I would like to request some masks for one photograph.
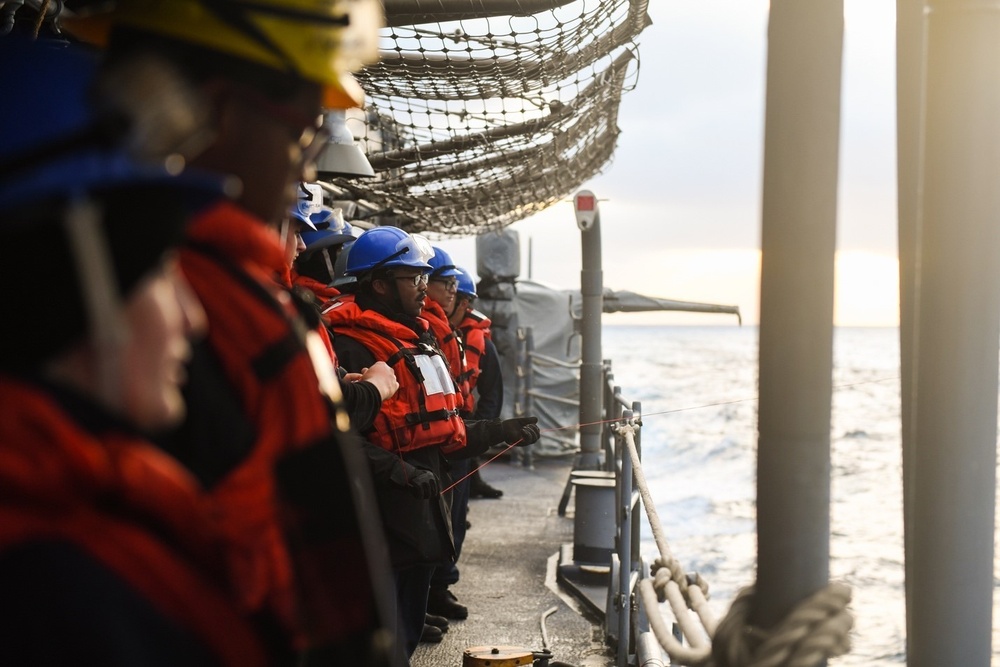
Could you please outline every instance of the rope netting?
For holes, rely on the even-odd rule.
[[[635,85],[638,69],[636,38],[647,24],[647,0],[388,0],[385,4],[387,25],[381,32],[379,61],[357,74],[368,96],[365,112],[349,117],[348,125],[377,172],[373,179],[334,179],[329,182],[380,213],[378,222],[438,236],[467,236],[498,229],[540,211],[571,194],[582,183],[600,172],[610,162],[618,137],[617,116],[621,95]]]

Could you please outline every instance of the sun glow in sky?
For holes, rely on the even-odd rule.
[[[764,0],[673,0],[649,4],[653,23],[640,37],[641,68],[636,89],[624,95],[618,121],[621,132],[613,163],[601,175],[582,185],[600,197],[604,285],[664,298],[739,306],[745,325],[758,323],[761,197],[768,1]],[[898,324],[898,290],[896,238],[894,0],[844,0],[845,26],[836,270],[835,323],[842,326],[894,326]],[[530,277],[567,288],[579,287],[580,239],[570,203],[561,203],[511,227],[519,232],[522,246],[522,276]],[[671,313],[610,314],[606,321],[622,323],[736,325],[729,314]],[[475,272],[474,238],[439,242],[459,264]]]

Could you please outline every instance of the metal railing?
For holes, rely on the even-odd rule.
[[[646,610],[638,604],[636,592],[640,580],[650,577],[649,566],[641,559],[640,550],[642,513],[640,495],[636,488],[632,460],[620,429],[622,425],[629,425],[636,450],[641,457],[641,402],[625,400],[621,387],[615,384],[611,360],[605,359],[602,365],[603,408],[601,442],[604,455],[601,469],[615,474],[615,540],[607,584],[608,592],[604,618],[604,641],[616,650],[616,667],[625,667],[634,663],[654,667],[667,664],[660,645],[650,629]],[[536,364],[579,369],[579,362],[567,362],[535,352],[531,327],[518,330],[517,368],[514,395],[516,414],[534,414],[538,403],[548,401],[565,405],[579,406],[579,400],[549,394],[536,388],[534,375]],[[573,488],[572,479],[567,480],[559,506],[559,515],[564,517]],[[578,458],[573,465],[573,471],[578,470]]]

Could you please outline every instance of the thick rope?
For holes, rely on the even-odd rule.
[[[778,625],[766,631],[749,625],[747,619],[754,595],[753,586],[743,589],[732,604],[726,616],[718,624],[707,607],[708,586],[699,575],[685,575],[671,552],[645,479],[634,438],[635,426],[629,423],[615,427],[627,445],[637,486],[643,502],[660,556],[653,564],[654,580],[644,579],[639,582],[638,591],[654,634],[674,664],[701,667],[812,667],[824,660],[846,653],[850,649],[849,634],[854,619],[847,609],[851,596],[850,588],[841,583],[831,583],[799,603]],[[659,602],[668,601],[689,647],[676,640],[659,611]],[[695,623],[689,609],[696,611],[701,625]]]
[[[747,616],[753,603],[754,587],[744,588],[734,601],[719,627],[713,642],[713,660],[706,664],[715,667],[812,667],[824,660],[844,654],[850,649],[849,633],[853,623],[853,616],[846,610],[851,598],[851,589],[843,584],[832,582],[801,602],[776,626],[766,631],[747,624]]]
[[[668,543],[647,483],[635,443],[634,437],[635,427],[631,424],[616,427],[624,437],[632,463],[633,472],[660,556],[653,565],[653,571],[661,581],[665,582],[663,577],[667,577],[676,584],[688,605],[707,616],[702,618],[706,627],[714,627],[716,623],[704,603],[708,593],[708,584],[697,574],[692,582],[683,571],[681,564],[674,558]],[[695,605],[691,603],[692,587],[699,589],[700,599]],[[668,573],[661,575],[660,571]]]

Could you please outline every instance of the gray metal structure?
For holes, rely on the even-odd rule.
[[[900,223],[911,234],[902,282],[907,306],[901,325],[904,347],[904,497],[906,508],[907,645],[909,665],[990,665],[992,653],[993,572],[996,481],[998,342],[1000,335],[1000,191],[995,184],[1000,168],[1000,89],[997,72],[1000,61],[1000,5],[969,0],[932,0],[924,3],[920,22],[900,22],[901,40],[917,45],[904,53],[917,62],[902,62],[901,72],[919,71],[921,108],[914,112],[907,96],[900,107],[919,118],[918,135],[900,136],[901,143],[916,141],[917,173],[907,172],[899,192],[917,196],[904,209],[913,217]]]
[[[602,353],[603,277],[599,207],[593,194],[580,192],[575,198],[578,224],[581,231],[582,264],[581,269],[582,319],[580,325],[582,341],[582,357],[580,369],[580,453],[575,468],[594,470],[601,469],[603,464],[603,452],[601,447],[603,391],[601,387]],[[581,211],[581,201],[588,201],[591,208],[587,211]]]
[[[751,623],[770,629],[799,602],[827,585],[829,568],[830,425],[832,385],[833,292],[839,136],[843,7],[842,0],[827,0],[805,3],[794,0],[773,0],[770,12],[766,108],[762,235],[757,492],[758,565],[755,601],[750,616]]]

